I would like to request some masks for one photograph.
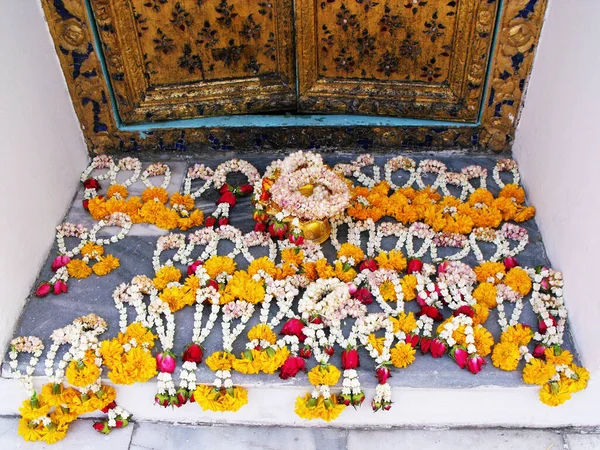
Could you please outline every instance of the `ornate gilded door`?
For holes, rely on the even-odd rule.
[[[414,118],[468,121],[474,122],[479,114],[499,1],[494,0],[296,0],[297,48],[299,87],[299,111],[314,112],[383,115]]]
[[[188,118],[202,116],[295,110],[297,106],[293,43],[292,0],[90,0],[119,113],[123,122],[130,123]]]

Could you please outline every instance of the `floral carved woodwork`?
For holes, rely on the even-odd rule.
[[[258,80],[258,85],[277,77],[282,80],[281,69],[275,77],[268,59],[286,52],[269,34],[262,33],[274,2],[257,1],[251,21],[247,10],[237,29],[237,39],[233,44],[216,44],[215,26],[209,19],[210,27],[196,14],[190,14],[191,5],[210,5],[214,10],[213,21],[222,16],[223,26],[232,18],[227,8],[242,2],[231,0],[217,13],[221,1],[183,2],[178,9],[174,0],[151,0],[122,2],[91,0],[103,49],[96,48],[92,28],[94,24],[88,13],[85,0],[41,0],[72,99],[91,153],[106,153],[120,151],[161,150],[168,151],[308,148],[325,150],[342,147],[348,148],[439,149],[460,147],[481,151],[506,151],[510,149],[527,81],[541,30],[547,0],[486,0],[473,23],[475,33],[487,33],[497,23],[497,39],[490,52],[489,69],[486,61],[477,58],[488,43],[486,39],[478,39],[463,64],[470,69],[465,77],[469,86],[482,86],[477,89],[467,89],[463,105],[481,105],[481,120],[472,126],[447,125],[441,126],[290,126],[257,128],[224,126],[213,128],[172,128],[129,130],[120,125],[127,118],[115,119],[108,82],[111,83],[117,106],[127,103],[133,121],[143,116],[144,121],[180,117],[266,110],[270,106],[280,110],[281,102],[268,95],[251,95],[253,102],[230,101],[218,85],[229,60],[239,60],[238,68],[229,72],[229,81],[247,73],[248,77],[237,80]],[[106,45],[110,29],[115,26],[115,12],[110,9],[116,4],[142,10],[144,17],[155,13],[155,7],[166,10],[160,29],[144,30],[149,20],[132,13],[138,35],[148,33],[147,38],[140,38],[145,50],[136,53],[143,63],[141,67],[125,70],[131,63],[128,50],[124,52],[118,39],[109,50]],[[448,33],[448,26],[440,31],[440,15],[436,18],[431,14],[424,23],[419,39],[406,36],[397,46],[397,54],[380,52],[376,61],[367,67],[383,80],[400,54],[410,59],[423,54],[423,36],[427,37],[429,44],[444,42],[440,32]],[[162,63],[185,78],[189,92],[203,95],[198,86],[207,85],[221,98],[177,98],[177,86],[172,90],[161,84],[160,74],[152,74]],[[438,83],[447,67],[438,63],[441,57],[425,59],[410,73],[422,83]],[[237,48],[256,33],[260,26],[262,57],[252,61],[252,52],[248,49],[236,57]],[[361,30],[356,36],[355,54],[369,55],[374,49],[373,32]],[[404,5],[406,18],[422,15],[431,2],[406,0],[398,3]],[[385,6],[385,1],[345,0],[346,4],[361,12]],[[213,71],[221,71],[219,75],[202,77],[199,59],[207,75],[204,59],[215,59]],[[191,33],[195,34],[187,46],[174,44],[174,33]],[[335,67],[345,58],[341,51],[332,56],[327,72],[341,70]],[[346,103],[331,100],[337,111],[360,112],[360,106],[349,108]],[[129,80],[130,74],[143,80],[137,86],[145,86],[146,90],[133,90]],[[110,80],[105,78],[99,58],[99,50],[103,51]],[[168,108],[151,102],[160,96],[171,99]],[[320,30],[320,45],[327,45],[328,35]],[[390,13],[387,27],[394,28],[394,14]],[[231,97],[237,98],[244,95],[235,87]],[[206,46],[214,45],[218,50],[206,52]],[[245,72],[246,68],[258,71],[258,76]],[[342,2],[332,2],[338,9]],[[490,75],[486,86],[485,79],[489,70]],[[131,19],[119,16],[119,21]],[[123,76],[117,69],[123,67]]]

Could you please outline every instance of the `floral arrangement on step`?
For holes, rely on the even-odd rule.
[[[181,195],[194,201],[212,187],[220,192],[216,210],[205,220],[205,226],[186,233],[171,233],[158,237],[151,259],[154,274],[141,274],[116,287],[112,296],[119,314],[119,335],[101,342],[97,339],[106,326],[80,327],[88,347],[81,351],[68,331],[56,330],[53,340],[76,347],[56,372],[46,371],[52,379],[52,391],[63,392],[65,377],[82,403],[83,392],[108,392],[107,403],[96,401],[94,407],[112,405],[114,394],[98,382],[102,365],[113,384],[130,384],[158,378],[155,402],[159,407],[182,407],[190,402],[213,412],[237,411],[249,402],[247,389],[235,383],[236,374],[278,374],[283,380],[307,375],[313,390],[298,397],[293,409],[304,419],[334,420],[350,406],[359,409],[366,399],[375,412],[393,408],[391,378],[420,358],[451,358],[459,368],[478,375],[488,364],[505,371],[521,370],[525,384],[540,385],[539,400],[555,407],[586,387],[590,374],[574,362],[572,353],[562,348],[567,316],[561,273],[544,266],[522,268],[517,260],[530,241],[527,229],[517,223],[531,219],[535,208],[526,205],[516,163],[500,159],[491,174],[497,188],[487,189],[487,169],[472,165],[455,174],[439,161],[427,159],[417,162],[402,155],[386,161],[383,174],[369,154],[329,169],[317,154],[298,152],[270,165],[263,176],[246,161],[230,160],[213,170],[198,163],[188,170]],[[65,290],[58,282],[91,274],[107,257],[104,247],[125,237],[134,220],[121,210],[102,220],[90,231],[68,223],[58,228],[59,257],[53,262],[56,277],[38,288],[38,295]],[[16,355],[27,351],[34,355],[23,379],[30,399],[23,416],[30,421],[23,433],[29,439],[55,440],[66,428],[48,408],[29,414],[39,395],[33,390],[30,376],[42,352],[41,342],[32,337],[14,343],[11,366],[16,369]],[[128,186],[140,176],[142,163],[130,157],[116,163],[107,157],[97,157],[82,178],[88,180],[93,170],[107,170],[93,179],[115,181],[118,170],[134,170]],[[253,195],[255,230],[244,234],[227,220],[239,197]],[[176,312],[186,308],[194,311],[192,338],[181,355],[175,355]],[[337,254],[328,261],[318,240],[305,236],[305,222],[327,220],[327,235]],[[127,422],[127,413],[110,406],[107,419],[94,426],[104,433]],[[361,381],[365,358],[373,359],[374,395],[364,391]],[[222,345],[208,356],[204,344],[219,321]],[[171,174],[164,164],[151,164],[141,178]],[[102,227],[117,224],[123,231],[107,240],[96,237]],[[493,309],[502,332],[497,342],[487,328]],[[236,171],[245,176],[248,182],[234,187],[226,177]],[[197,369],[204,362],[215,375],[210,379],[198,379]],[[537,323],[524,323],[521,312],[529,306],[537,318]],[[234,243],[227,255],[219,251],[222,240]],[[99,198],[87,186],[85,195],[89,202]],[[78,242],[72,250],[66,249],[65,236]],[[261,248],[268,256],[253,257],[252,248]],[[242,352],[235,352],[234,344],[244,339]],[[283,206],[273,215],[268,202]],[[336,353],[342,357],[339,368],[331,360]],[[52,362],[57,349],[52,345],[47,357]],[[469,257],[478,262],[473,267],[465,262]],[[58,423],[61,433],[48,433]],[[345,243],[341,229],[347,229]]]

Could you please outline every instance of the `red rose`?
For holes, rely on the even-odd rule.
[[[115,401],[113,401],[107,405],[103,408],[100,410],[104,413],[107,414],[109,410],[114,409],[117,405]]]
[[[376,374],[379,384],[385,384],[387,381],[391,376],[391,374],[388,368],[384,367],[381,367],[376,370]]]
[[[419,336],[418,334],[414,334],[410,333],[412,334],[407,334],[405,338],[405,342],[409,344],[415,349],[419,342]]]
[[[91,189],[98,190],[100,189],[100,185],[98,181],[96,179],[92,178],[87,178],[83,183],[84,188],[87,189]]]
[[[540,318],[538,324],[539,331],[542,335],[546,333],[549,326],[546,324],[545,320],[544,320]],[[552,322],[552,326],[556,326],[557,322],[554,316],[550,315],[549,318]]]
[[[373,303],[373,297],[371,293],[368,289],[364,288],[362,288],[358,290],[353,294],[353,297],[357,299],[364,305],[369,305]]]
[[[306,370],[305,362],[303,358],[299,357],[290,356],[283,364],[280,370],[280,378],[284,380],[293,377],[295,377],[298,372],[302,370]]]
[[[519,266],[519,264],[516,258],[512,257],[508,257],[504,259],[503,263],[507,271],[515,267]]]
[[[89,201],[90,200],[86,199],[82,201],[82,205],[84,209],[84,210],[89,211]]]
[[[342,352],[341,357],[342,368],[345,370],[355,369],[360,367],[359,357],[358,353],[356,349],[347,349]]]
[[[329,345],[325,347],[324,346],[324,351],[327,355],[332,356],[335,352],[335,350],[333,346]]]
[[[253,186],[249,184],[244,184],[238,188],[239,193],[242,195],[247,195],[252,193],[253,191]]]
[[[440,263],[437,269],[438,274],[440,274],[445,273],[449,264],[449,262],[447,261],[443,261],[445,262]]]
[[[44,282],[36,289],[35,294],[38,297],[44,297],[48,295],[51,291],[52,287],[49,283],[45,282]]]
[[[447,347],[445,343],[441,341],[436,338],[432,340],[430,348],[430,352],[433,357],[436,358],[440,357],[444,355],[447,349]]]
[[[268,230],[272,237],[277,238],[281,240],[286,233],[287,233],[288,227],[285,223],[275,222],[270,224]]]
[[[226,183],[218,190],[220,194],[224,194],[231,191],[231,187]]]
[[[453,347],[450,353],[452,357],[456,362],[461,369],[463,369],[467,364],[468,353],[466,349],[462,346],[456,346],[454,347]]]
[[[93,424],[93,428],[97,431],[101,433],[106,434],[110,433],[110,428],[108,427],[108,423],[105,421],[101,422],[96,422]]]
[[[236,204],[237,200],[235,195],[232,192],[228,191],[224,193],[223,193],[216,202],[217,205],[223,203],[227,203],[232,207]]]
[[[202,347],[195,343],[188,346],[184,352],[181,359],[185,362],[193,362],[197,364],[201,363],[203,358],[203,351]]]
[[[477,374],[481,370],[483,365],[486,364],[485,360],[480,356],[475,356],[467,359],[467,367],[473,374]]]
[[[203,264],[204,263],[200,260],[196,260],[195,262],[188,266],[187,270],[187,274],[188,276],[193,275],[195,274],[196,270],[199,266]]]
[[[261,202],[265,202],[269,201],[269,200],[271,196],[269,192],[265,191],[263,191],[260,196],[260,200]]]
[[[181,388],[176,391],[176,395],[177,399],[175,403],[175,406],[179,407],[182,405],[186,404],[188,400],[188,393],[187,389],[186,389]]]
[[[205,226],[208,227],[212,227],[214,226],[216,222],[216,218],[213,216],[209,216],[205,221]]]
[[[374,271],[378,269],[378,265],[376,261],[372,258],[368,258],[360,264],[359,269],[359,271],[367,270]]]
[[[323,323],[321,317],[311,316],[308,320],[310,323],[318,325]]]
[[[61,280],[57,280],[59,281],[56,281],[53,287],[53,291],[54,295],[58,295],[62,293],[67,293],[68,291],[68,287],[66,283]]]
[[[224,226],[229,224],[229,220],[228,217],[220,217],[218,221],[219,226]]]
[[[532,353],[533,357],[536,358],[545,360],[545,353],[546,347],[540,344],[538,344]]]
[[[207,281],[206,286],[208,286],[212,287],[216,290],[218,291],[219,289],[219,285],[217,281],[212,279]]]
[[[409,274],[415,273],[419,273],[422,269],[423,265],[422,261],[418,259],[412,259],[408,261],[407,272]]]
[[[299,350],[299,356],[306,359],[310,358],[312,354],[312,351],[310,347],[306,346]]]
[[[431,345],[432,339],[429,337],[422,336],[420,340],[420,347],[422,354],[424,354],[428,353]]]
[[[267,227],[266,227],[265,223],[261,222],[257,222],[254,227],[254,231],[259,232],[263,232],[265,231]]]
[[[292,335],[297,336],[300,342],[304,342],[306,337],[303,333],[303,329],[305,325],[301,320],[294,318],[287,321],[282,328],[280,334],[285,335]]]
[[[292,233],[289,234],[288,238],[291,243],[297,245],[302,245],[304,242],[304,236],[301,234],[292,232]]]
[[[426,315],[436,321],[440,321],[444,319],[442,315],[437,308],[436,308],[432,306],[426,305],[421,308],[421,312],[419,313],[420,317],[422,315]]]
[[[454,315],[455,317],[461,314],[465,315],[472,318],[474,316],[475,312],[473,308],[471,306],[467,305],[463,305],[460,307],[455,311],[454,310]]]

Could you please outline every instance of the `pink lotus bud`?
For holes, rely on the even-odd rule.
[[[481,371],[483,365],[486,364],[484,359],[480,356],[475,356],[473,357],[469,357],[467,360],[467,368],[474,374],[476,374]]]
[[[450,353],[452,357],[456,362],[461,369],[463,369],[466,365],[468,356],[468,352],[466,350],[463,346],[454,346],[451,351]]]
[[[203,264],[204,263],[200,260],[196,260],[195,262],[188,266],[187,273],[188,276],[193,275],[195,274],[196,270],[199,266]]]
[[[447,347],[445,343],[436,338],[432,340],[430,348],[430,352],[433,357],[436,358],[440,357],[444,355],[447,349]]]
[[[48,295],[51,291],[52,287],[49,283],[45,282],[44,282],[36,289],[35,294],[38,297],[44,297]]]
[[[408,261],[407,272],[409,274],[418,273],[420,272],[423,266],[423,264],[421,260],[417,259],[412,259]]]
[[[503,262],[506,269],[507,270],[509,270],[515,267],[519,266],[519,264],[516,258],[514,257],[506,257]]]
[[[54,295],[58,295],[62,293],[67,293],[68,291],[68,287],[66,283],[61,280],[57,280],[59,281],[56,281],[53,287],[53,291]]]
[[[176,367],[176,361],[174,355],[169,351],[157,353],[156,358],[157,368],[160,372],[173,373]]]
[[[358,289],[356,285],[354,283],[350,282],[348,283],[347,283],[350,295],[352,295],[356,293]]]

